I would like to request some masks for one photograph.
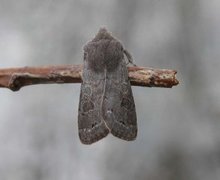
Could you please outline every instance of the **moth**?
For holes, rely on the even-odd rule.
[[[130,82],[128,78],[127,63],[132,62],[132,58],[128,51],[124,49],[120,41],[111,35],[105,28],[101,28],[96,36],[84,46],[84,63],[82,76],[82,80],[79,104],[78,117],[79,138],[83,144],[91,144],[105,137],[110,133],[115,136],[124,140],[131,141],[135,139],[137,135],[137,122],[135,106],[132,92]],[[126,61],[125,56],[126,56],[128,61]]]

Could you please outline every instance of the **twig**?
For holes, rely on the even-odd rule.
[[[0,87],[12,89],[10,90],[14,91],[18,91],[21,87],[29,85],[40,84],[49,84],[58,83],[56,84],[65,83],[79,83],[83,80],[81,79],[82,71],[82,65],[61,65],[59,66],[55,66],[33,67],[11,68],[4,69],[0,69]],[[176,75],[177,71],[173,70],[163,69],[156,69],[144,67],[128,67],[130,82],[131,80],[131,85],[137,86],[156,87],[162,87],[171,88],[179,83],[177,79],[176,80]]]

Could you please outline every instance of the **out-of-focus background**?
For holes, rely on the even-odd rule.
[[[12,67],[69,64],[79,64],[83,62],[83,55],[82,46],[93,37],[101,26],[106,26],[113,34],[121,40],[126,48],[132,53],[135,63],[140,66],[174,69],[178,71],[179,85],[171,89],[157,88],[132,87],[136,105],[139,131],[137,139],[132,142],[125,142],[110,135],[106,138],[92,145],[88,146],[81,144],[78,137],[77,121],[80,84],[48,85],[28,86],[17,92],[12,92],[7,89],[0,89],[0,180],[64,180],[68,179],[85,180],[125,180],[147,180],[215,180],[220,178],[220,83],[219,79],[220,59],[220,0],[214,0],[117,0],[61,0],[0,0],[0,68]]]

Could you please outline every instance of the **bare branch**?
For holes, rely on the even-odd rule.
[[[4,69],[0,69],[0,87],[7,88],[11,89],[13,91],[18,91],[21,87],[29,85],[40,84],[51,84],[58,83],[56,84],[65,83],[79,83],[83,80],[81,79],[82,71],[82,65],[62,65],[58,66],[54,66],[34,67],[10,68]],[[170,88],[173,86],[178,85],[178,81],[176,78],[176,70],[160,69],[156,69],[144,67],[135,67],[128,67],[130,82],[131,80],[131,85],[137,86],[156,87],[163,87]]]

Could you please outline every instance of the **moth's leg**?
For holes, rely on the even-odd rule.
[[[128,62],[125,64],[128,65],[129,63],[132,64],[133,66],[137,66],[137,65],[133,63],[133,59],[130,53],[125,49],[123,50],[125,55],[126,55]]]

